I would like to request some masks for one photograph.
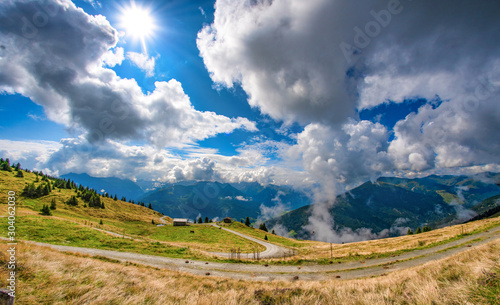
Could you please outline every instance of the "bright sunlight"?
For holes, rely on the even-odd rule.
[[[145,42],[145,40],[153,35],[156,27],[155,25],[155,21],[151,14],[151,11],[146,8],[137,6],[133,1],[130,6],[122,9],[121,23],[121,27],[125,30],[126,34],[134,38],[135,39],[139,39],[145,52],[147,52]]]

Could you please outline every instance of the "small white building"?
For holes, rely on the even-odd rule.
[[[187,226],[188,220],[189,219],[174,218],[173,221],[173,226]]]

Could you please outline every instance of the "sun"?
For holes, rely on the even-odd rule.
[[[145,41],[153,36],[156,28],[155,20],[152,14],[150,9],[143,7],[137,6],[135,2],[131,2],[130,6],[120,9],[121,13],[120,21],[120,27],[124,30],[126,35],[131,37],[140,41],[145,52],[146,52],[146,46]]]

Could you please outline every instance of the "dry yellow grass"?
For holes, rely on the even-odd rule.
[[[460,235],[464,233],[470,233],[476,230],[483,230],[491,226],[500,225],[500,217],[486,219],[465,224],[452,226],[414,235],[403,236],[392,238],[383,239],[352,243],[341,245],[337,244],[333,244],[333,257],[344,257],[355,254],[364,255],[380,254],[416,248],[420,246],[430,245],[435,243],[442,242]],[[321,242],[309,242],[308,247],[304,248],[299,248],[299,255],[291,259],[302,259],[306,260],[325,259],[330,257],[330,244]]]
[[[428,263],[422,266],[395,272],[376,278],[353,280],[331,280],[320,282],[284,281],[265,283],[218,278],[210,276],[195,276],[172,271],[121,263],[109,262],[87,257],[71,255],[32,245],[18,245],[19,276],[17,304],[218,304],[379,304],[491,304],[500,303],[500,296],[491,295],[491,291],[500,291],[499,266],[488,273],[500,255],[500,240],[495,240],[479,247],[459,254],[444,260]],[[5,263],[6,244],[0,244],[0,259]],[[6,278],[7,272],[6,268],[1,268],[0,278]]]
[[[83,221],[87,220],[97,222],[101,219],[122,222],[130,222],[135,221],[150,224],[153,219],[160,224],[159,219],[161,214],[145,207],[122,201],[101,197],[106,207],[105,209],[98,209],[84,208],[82,200],[77,207],[65,205],[64,201],[68,200],[71,196],[76,194],[73,190],[59,189],[53,190],[49,195],[36,199],[27,199],[20,196],[26,183],[30,183],[34,182],[36,178],[35,174],[24,172],[24,178],[19,178],[15,177],[15,172],[0,171],[0,215],[5,215],[7,210],[7,203],[8,191],[16,191],[16,212],[17,216],[37,214],[43,204],[50,205],[52,199],[56,199],[57,208],[54,212],[55,215],[69,219]],[[164,219],[167,223],[173,221],[169,216]],[[39,181],[36,185],[43,182]]]

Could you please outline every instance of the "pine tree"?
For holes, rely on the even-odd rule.
[[[418,227],[416,232],[414,233],[417,234],[418,234],[422,232],[420,228],[421,227]]]
[[[422,232],[427,232],[433,230],[428,226],[424,226],[422,230]]]
[[[103,225],[103,223],[102,219],[101,219],[99,224],[102,225]]]
[[[117,196],[116,193],[113,199],[115,201],[117,201]]]
[[[66,204],[74,206],[77,206],[78,205],[78,201],[76,197],[75,196],[71,196],[71,198],[66,201]]]
[[[209,221],[208,217],[205,217],[205,223],[208,223]]]
[[[264,230],[262,231],[268,232],[268,230],[265,224],[266,223],[261,223],[259,227],[260,230]]]
[[[152,219],[152,224],[155,225],[154,219]]]
[[[56,203],[55,198],[52,198],[50,208],[52,210],[56,210]]]
[[[50,182],[46,184],[45,184],[43,192],[44,195],[46,195],[50,194],[51,191]]]
[[[198,220],[199,225],[200,224],[203,223],[202,218],[203,217],[199,217]]]
[[[52,214],[48,205],[43,205],[42,209],[41,210],[41,214],[47,216],[51,216]]]
[[[268,239],[267,235],[266,234],[264,239],[267,241]]]
[[[37,198],[43,196],[43,193],[44,191],[42,187],[42,184],[40,184],[36,189],[35,197],[32,198]]]
[[[275,230],[273,228],[272,233],[274,235],[276,235]]]
[[[18,170],[16,176],[17,177],[23,178],[24,176],[23,172],[21,171],[23,170]]]
[[[249,217],[246,217],[245,224],[246,226],[250,227],[250,223],[251,225]]]
[[[12,169],[7,162],[3,162],[2,164],[1,162],[0,169],[4,171],[12,172]]]
[[[413,235],[414,234],[413,231],[409,228],[408,227],[407,235]]]
[[[152,209],[152,204],[150,202],[148,208],[151,209]]]
[[[30,183],[32,184],[27,184],[23,190],[22,195],[23,195],[29,198],[36,198],[36,188],[34,183]]]
[[[94,193],[93,195],[92,193],[90,200],[88,202],[89,207],[94,207],[101,208],[101,201],[99,196],[98,196]]]

